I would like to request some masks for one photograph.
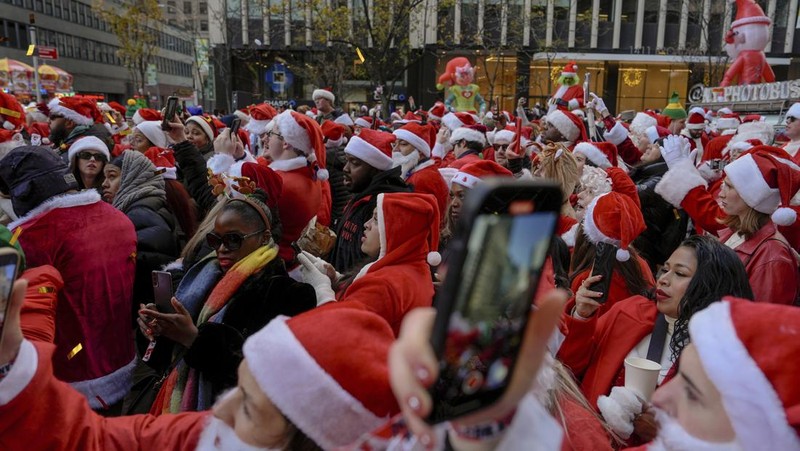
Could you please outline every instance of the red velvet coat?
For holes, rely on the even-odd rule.
[[[51,360],[52,346],[44,344],[36,344],[38,362],[33,378],[23,390],[7,404],[0,406],[0,450],[73,450],[92,451],[133,450],[194,450],[210,412],[195,412],[155,417],[150,415],[142,415],[105,418],[92,411],[83,397],[68,385],[54,378]]]
[[[581,383],[581,389],[591,404],[595,407],[598,396],[609,394],[618,375],[624,367],[624,360],[631,351],[637,345],[649,334],[653,332],[657,311],[655,302],[641,296],[635,296],[616,303],[603,317],[596,315],[585,321],[573,318],[567,313],[564,319],[568,331],[557,355],[558,359],[572,370]]]

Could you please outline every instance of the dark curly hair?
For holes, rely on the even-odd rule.
[[[732,296],[752,300],[754,296],[752,292],[744,265],[733,250],[714,238],[696,235],[688,238],[681,243],[679,247],[687,247],[693,249],[697,260],[697,268],[679,304],[678,311],[678,316],[670,343],[672,361],[676,361],[682,350],[689,342],[688,322],[695,313],[704,309],[712,303],[720,300],[725,296]]]

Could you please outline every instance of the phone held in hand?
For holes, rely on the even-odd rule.
[[[163,119],[161,126],[162,130],[167,131],[171,130],[170,122],[173,121],[175,116],[177,112],[178,102],[178,98],[174,96],[168,97]]]
[[[238,133],[241,123],[241,119],[237,117],[237,118],[233,119],[230,129],[231,138],[232,137],[236,137]]]
[[[605,303],[608,297],[608,293],[616,259],[616,255],[617,247],[606,243],[600,242],[595,245],[596,249],[595,257],[590,276],[601,275],[602,279],[586,288],[592,291],[601,292],[603,296],[592,299],[601,304]]]
[[[5,322],[8,312],[13,285],[18,276],[19,268],[21,259],[19,253],[13,248],[8,247],[4,248],[0,248],[0,345],[2,344]]]
[[[154,299],[158,311],[164,313],[176,313],[171,302],[173,295],[172,277],[169,272],[161,271],[153,271],[152,273],[154,292]]]
[[[476,411],[497,401],[508,387],[522,342],[542,268],[550,248],[560,209],[562,196],[557,184],[541,181],[488,180],[468,192],[454,238],[449,243],[446,277],[434,303],[437,311],[431,342],[440,364],[440,376],[430,389],[434,407],[427,422],[438,423]]]

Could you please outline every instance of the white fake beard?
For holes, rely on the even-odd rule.
[[[648,446],[648,450],[653,451],[742,451],[743,449],[735,440],[731,442],[723,443],[708,442],[697,438],[691,435],[673,418],[664,411],[660,409],[654,408],[655,412],[655,418],[659,426],[659,431],[657,436],[653,442]]]
[[[403,176],[416,167],[420,159],[420,155],[418,151],[412,151],[409,155],[405,156],[400,152],[396,151],[392,153],[392,158],[394,166],[401,166]]]
[[[244,443],[236,434],[233,428],[220,419],[211,415],[207,424],[204,428],[196,448],[196,451],[277,451],[283,448],[270,448],[258,447]]]

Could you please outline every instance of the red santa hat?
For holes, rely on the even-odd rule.
[[[147,121],[163,121],[162,113],[157,110],[149,108],[141,108],[136,111],[132,117],[132,120],[136,126],[137,125],[142,122]]]
[[[513,177],[513,174],[509,170],[495,162],[490,160],[480,160],[464,165],[453,177],[451,183],[455,183],[469,189],[473,188],[482,182],[482,179],[493,177]]]
[[[4,157],[12,150],[18,147],[25,146],[25,142],[22,136],[19,132],[8,130],[0,128],[0,160]]]
[[[393,168],[392,151],[392,144],[396,139],[395,135],[382,131],[363,128],[358,135],[354,135],[350,140],[345,148],[345,153],[353,156],[363,161],[369,165],[381,171],[385,171]]]
[[[705,127],[705,116],[699,112],[695,112],[690,114],[685,126],[687,129],[694,130],[703,130]]]
[[[668,128],[656,125],[648,128],[645,132],[645,134],[650,142],[651,143],[655,143],[658,139],[667,137],[671,134]]]
[[[329,175],[325,167],[325,147],[323,141],[322,131],[319,125],[316,121],[309,117],[291,110],[286,110],[274,118],[275,124],[283,138],[283,140],[297,150],[303,153],[308,161],[312,166],[314,177],[319,180],[323,181],[327,180]]]
[[[617,154],[617,148],[612,142],[587,142],[578,143],[573,150],[573,154],[582,154],[595,165],[601,168],[606,168],[615,167],[618,165]]]
[[[322,123],[321,128],[323,135],[325,146],[327,148],[336,148],[344,145],[347,141],[345,134],[345,126],[333,121],[326,120]]]
[[[718,130],[722,130],[735,129],[740,125],[741,121],[740,116],[734,113],[728,113],[726,114],[718,115],[716,126]]]
[[[164,130],[161,129],[161,121],[144,121],[135,126],[134,130],[137,130],[143,134],[150,142],[154,146],[161,148],[166,148],[169,144],[167,136]]]
[[[242,108],[234,111],[233,114],[236,118],[238,118],[243,122],[247,123],[250,119],[250,111],[251,107],[249,105],[248,107]]]
[[[335,123],[350,127],[354,126],[354,122],[350,116],[349,114],[341,114],[333,120]]]
[[[564,76],[575,76],[577,75],[578,67],[576,62],[572,61],[571,61],[566,64],[562,70],[561,75]]]
[[[455,168],[445,167],[447,168],[439,168],[438,170],[440,174],[446,183],[449,189],[451,187],[453,179],[457,173],[458,174],[459,170]]]
[[[30,137],[31,145],[50,145],[51,143],[49,139],[50,129],[49,124],[44,122],[34,122],[27,127],[28,133]]]
[[[17,130],[25,126],[26,120],[25,111],[13,95],[0,92],[0,121],[2,121],[2,128],[8,130]]]
[[[250,115],[250,121],[243,128],[249,132],[258,135],[266,133],[267,127],[274,117],[278,114],[274,107],[267,103],[264,103],[254,106],[249,109]]]
[[[649,128],[657,125],[657,119],[651,114],[643,112],[638,112],[632,121],[629,128],[630,132],[635,134],[639,136],[646,136],[646,130]]]
[[[442,121],[443,125],[452,131],[462,127],[474,125],[480,123],[479,119],[473,114],[465,112],[456,112],[458,113],[449,112],[443,116]]]
[[[724,170],[728,179],[746,205],[761,213],[769,214],[775,224],[786,226],[793,224],[796,219],[796,212],[790,207],[800,205],[800,167],[793,163],[790,156],[782,149],[770,146],[757,146],[726,166]]]
[[[495,132],[491,134],[487,134],[487,137],[490,137],[490,144],[495,145],[495,144],[500,145],[510,144],[515,138],[515,133],[512,131],[503,129]]]
[[[373,119],[371,116],[361,116],[363,117],[358,117],[354,122],[354,126],[358,126],[364,128],[370,128],[372,127]]]
[[[124,117],[126,114],[127,110],[124,106],[119,103],[115,101],[110,101],[112,102],[108,102],[108,106],[120,114]]]
[[[786,118],[791,117],[795,119],[800,119],[800,102],[796,102],[789,108],[785,116]]]
[[[177,180],[177,171],[175,165],[175,160],[173,152],[171,149],[167,149],[156,147],[150,147],[144,154],[156,167],[164,179],[171,180]]]
[[[558,130],[567,141],[574,143],[580,141],[586,141],[587,137],[585,127],[583,121],[572,113],[564,110],[557,109],[547,114],[546,118],[547,122]]]
[[[641,208],[641,202],[639,196],[637,187],[626,171],[618,167],[611,167],[604,169],[611,183],[612,191],[629,197],[637,207]]]
[[[452,131],[451,135],[449,140],[450,144],[454,144],[461,140],[480,143],[484,148],[487,144],[487,136],[486,138],[487,128],[481,124],[475,124],[458,128]]]
[[[261,390],[289,421],[323,449],[333,449],[349,445],[365,434],[384,424],[388,418],[400,411],[390,387],[387,362],[389,349],[395,337],[387,321],[375,313],[363,309],[333,305],[310,311],[292,318],[280,316],[248,338],[243,347],[244,358]],[[331,341],[330,330],[337,330],[336,339]]]
[[[248,161],[241,165],[238,173],[233,173],[237,177],[241,177],[236,182],[234,189],[238,194],[248,194],[257,188],[262,190],[267,194],[266,205],[270,208],[276,208],[282,193],[283,183],[282,177],[268,166],[254,162]],[[243,186],[249,185],[249,192],[243,192]]]
[[[763,122],[765,121],[765,117],[758,114],[747,114],[749,115],[745,115],[742,119],[742,123],[759,122]]]
[[[377,218],[380,241],[380,253],[378,259],[384,258],[388,249],[395,249],[406,243],[417,243],[421,237],[425,237],[425,247],[421,250],[426,253],[426,260],[429,265],[436,266],[441,263],[441,256],[438,251],[439,245],[439,236],[440,214],[436,197],[430,194],[414,193],[380,193],[377,199]],[[387,229],[387,220],[390,224]]]
[[[736,0],[737,8],[737,12],[735,20],[731,24],[731,30],[744,25],[753,24],[761,24],[767,26],[771,25],[772,22],[770,18],[765,15],[761,7],[753,0]]]
[[[107,161],[111,160],[111,156],[107,144],[95,136],[89,136],[87,135],[75,141],[68,149],[68,159],[71,163],[75,156],[79,153],[86,150],[93,150],[99,152],[104,155]]]
[[[324,88],[319,89],[315,89],[312,94],[312,100],[316,101],[317,99],[322,98],[329,100],[333,104],[335,101],[335,96],[330,89]]]
[[[800,450],[800,386],[798,379],[800,368],[800,310],[796,307],[768,303],[769,299],[763,299],[764,303],[756,303],[740,299],[726,298],[693,315],[688,326],[691,341],[697,351],[704,371],[718,392],[741,449],[786,450]]]
[[[774,127],[766,122],[747,122],[739,125],[734,136],[731,140],[732,143],[753,139],[757,139],[763,143],[768,144],[772,144],[774,137]]]
[[[95,102],[86,98],[70,97],[63,97],[51,100],[48,105],[51,115],[59,115],[79,125],[90,126],[96,122],[99,123],[103,122],[101,114]]]
[[[219,130],[225,128],[225,124],[218,119],[207,114],[199,115],[190,116],[185,123],[193,123],[201,128],[208,138],[209,142],[213,142],[215,138],[219,135]]]
[[[428,112],[428,120],[437,120],[441,121],[446,112],[445,106],[443,102],[437,101],[434,105]]]
[[[616,260],[621,261],[626,261],[630,258],[629,247],[636,237],[644,231],[646,227],[640,208],[633,202],[629,196],[612,191],[601,195],[594,198],[587,207],[583,222],[583,230],[586,237],[594,244],[603,243],[614,245],[619,248],[616,253]]]
[[[716,112],[718,116],[720,116],[728,114],[733,114],[733,112],[730,108],[726,107],[723,107],[719,109]]]
[[[436,138],[436,133],[433,127],[429,125],[422,125],[416,122],[409,122],[393,132],[397,139],[401,139],[407,142],[422,153],[426,158],[430,158],[431,154],[431,150],[435,144]]]
[[[751,139],[747,140],[730,143],[730,142],[721,150],[721,155],[717,156],[711,155],[708,159],[720,158],[721,159],[723,158],[730,159],[730,152],[734,150],[738,151],[739,155],[750,150],[754,147],[764,145],[761,141],[757,139]],[[704,153],[703,158],[705,159],[706,155]]]

